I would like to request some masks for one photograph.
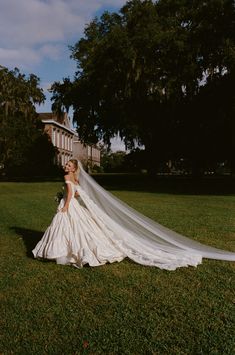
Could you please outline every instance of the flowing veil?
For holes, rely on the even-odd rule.
[[[112,231],[115,239],[131,259],[142,264],[157,266],[163,268],[172,270],[179,266],[192,265],[196,265],[200,263],[202,258],[206,258],[231,261],[235,261],[235,253],[222,250],[199,243],[181,235],[161,225],[133,209],[100,186],[83,168],[81,162],[78,162],[80,170],[79,175],[79,180],[81,188],[87,196],[84,198],[88,209],[90,209],[93,214],[97,212],[103,221]]]

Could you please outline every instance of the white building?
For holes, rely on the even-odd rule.
[[[67,161],[72,158],[77,159],[89,167],[100,166],[100,150],[94,145],[83,145],[79,140],[77,132],[73,129],[68,116],[65,112],[61,117],[53,113],[39,113],[39,117],[44,125],[45,132],[49,135],[52,143],[57,149],[57,164],[64,166]]]

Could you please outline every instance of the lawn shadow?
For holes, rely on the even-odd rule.
[[[33,258],[32,250],[33,250],[42,237],[44,233],[40,231],[37,231],[25,228],[14,226],[10,228],[19,236],[22,237],[23,240],[26,248],[26,253],[27,257],[32,258]]]

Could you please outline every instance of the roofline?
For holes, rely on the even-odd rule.
[[[52,124],[61,128],[65,130],[66,130],[74,135],[75,135],[78,133],[74,130],[70,129],[63,125],[53,120],[43,120],[43,119],[40,121],[46,124],[48,124],[46,123]]]

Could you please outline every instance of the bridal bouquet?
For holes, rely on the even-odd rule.
[[[63,197],[64,193],[61,191],[60,191],[56,193],[55,198],[54,198],[57,203],[59,204],[61,200]]]

